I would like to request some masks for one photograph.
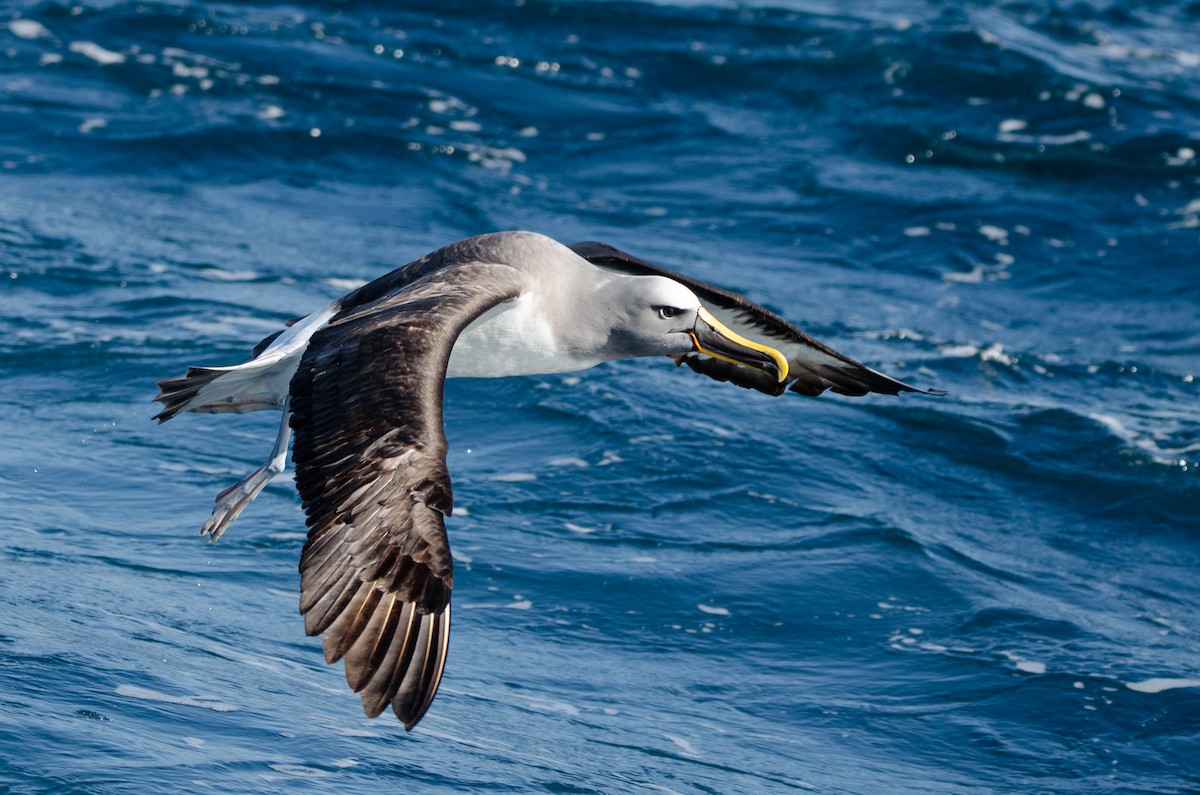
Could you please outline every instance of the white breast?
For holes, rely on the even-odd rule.
[[[446,377],[497,377],[565,372],[590,368],[603,359],[580,357],[563,347],[543,314],[538,311],[534,296],[526,295],[519,299],[494,307],[474,321],[461,333],[452,350]]]

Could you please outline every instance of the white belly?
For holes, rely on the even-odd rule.
[[[579,357],[564,347],[542,315],[533,310],[533,298],[527,296],[499,305],[472,322],[460,335],[453,347],[446,377],[496,377],[564,372],[585,369],[600,363],[603,359]]]

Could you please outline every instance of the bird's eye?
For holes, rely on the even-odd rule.
[[[659,306],[654,308],[656,309],[659,317],[663,319],[668,319],[673,318],[682,313],[683,310],[675,307],[667,306]]]

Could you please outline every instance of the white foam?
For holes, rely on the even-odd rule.
[[[501,473],[491,476],[490,480],[498,482],[505,482],[512,483],[536,481],[538,476],[534,473],[526,472],[512,472],[510,473]]]
[[[664,734],[663,736],[679,747],[685,755],[698,758],[701,756],[695,747],[685,738],[680,737],[676,735]]]
[[[712,422],[707,422],[697,421],[690,423],[695,427],[701,430],[705,430],[724,438],[734,438],[739,435],[737,431],[717,424]]]
[[[942,274],[942,280],[970,284],[977,284],[983,281],[985,271],[982,265],[977,264],[969,272],[951,272]]]
[[[586,468],[590,466],[584,459],[576,457],[564,457],[554,459],[548,462],[550,466],[559,467],[564,467],[571,466],[581,468]]]
[[[995,361],[1008,366],[1012,366],[1017,363],[1017,359],[1005,352],[1003,346],[998,343],[995,343],[980,352],[980,357],[982,361]]]
[[[1200,679],[1172,678],[1152,678],[1143,681],[1126,683],[1127,688],[1138,692],[1154,694],[1172,689],[1200,687]]]
[[[1181,166],[1186,165],[1196,158],[1196,151],[1190,147],[1180,147],[1174,155],[1168,154],[1165,157],[1168,166]]]
[[[993,225],[982,225],[978,231],[990,241],[999,243],[1002,245],[1007,243],[1008,235],[1008,231],[1000,227]]]
[[[1043,135],[1036,138],[1036,142],[1047,145],[1065,145],[1090,140],[1092,136],[1090,132],[1086,130],[1080,130],[1075,132],[1061,135]]]
[[[1002,650],[1001,655],[1015,663],[1017,670],[1027,673],[1034,674],[1044,674],[1046,671],[1046,665],[1041,662],[1027,660],[1012,652]]]
[[[102,65],[109,65],[123,63],[126,59],[125,55],[104,48],[92,42],[82,41],[76,41],[69,44],[70,51],[83,55]]]
[[[524,152],[514,147],[492,147],[469,143],[460,144],[460,148],[467,152],[469,161],[490,169],[498,170],[507,173],[517,163],[524,163],[527,158]]]
[[[1181,446],[1168,446],[1159,443],[1170,437],[1166,433],[1165,418],[1158,418],[1155,428],[1149,431],[1139,431],[1127,426],[1128,418],[1124,421],[1111,415],[1096,413],[1089,413],[1088,417],[1105,426],[1108,431],[1125,442],[1133,445],[1147,453],[1155,463],[1186,468],[1188,464],[1187,456],[1200,452],[1200,442]]]
[[[532,609],[532,601],[518,597],[514,597],[514,601],[501,603],[502,602],[488,602],[466,603],[459,604],[455,609],[458,610],[494,610],[499,609],[528,610]]]
[[[468,116],[476,115],[477,110],[456,97],[451,97],[431,99],[428,104],[431,111],[435,113],[444,114],[458,112]]]
[[[702,612],[709,615],[724,616],[730,616],[730,611],[726,608],[702,604],[698,604],[697,608]]]
[[[1086,130],[1079,130],[1075,132],[1058,135],[1036,135],[1020,131],[1026,129],[1024,123],[1014,119],[1002,123],[997,136],[998,141],[1013,143],[1035,143],[1052,146],[1071,144],[1092,139],[1091,133]]]
[[[31,40],[50,35],[49,31],[39,22],[35,20],[23,19],[11,20],[8,25],[10,32],[15,36],[22,39]]]
[[[199,273],[204,276],[219,281],[251,281],[259,277],[256,272],[248,270],[242,271],[231,271],[218,268],[204,268]]]
[[[125,684],[117,686],[115,692],[119,695],[126,697],[178,705],[202,708],[220,712],[237,711],[237,707],[219,702],[214,697],[206,696],[174,696],[138,686]]]
[[[962,344],[960,345],[947,345],[942,347],[941,352],[944,356],[956,358],[970,358],[979,354],[980,350],[978,347],[970,344]]]

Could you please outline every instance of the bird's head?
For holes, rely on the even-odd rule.
[[[679,356],[690,353],[698,353],[753,368],[770,372],[783,383],[788,373],[788,361],[778,350],[748,339],[731,330],[706,309],[689,288],[671,279],[659,276],[627,276],[617,279],[605,289],[606,314],[612,319],[606,348],[616,358],[656,355]]]

